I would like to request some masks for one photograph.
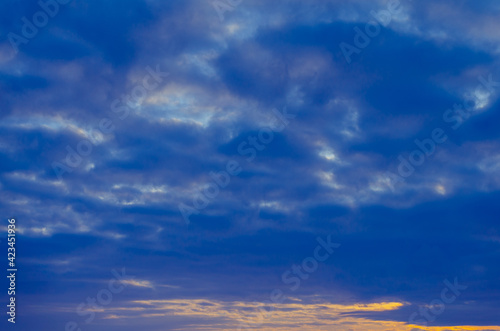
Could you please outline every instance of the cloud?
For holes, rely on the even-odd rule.
[[[348,65],[338,44],[353,41],[356,29],[373,19],[369,12],[386,9],[386,1],[243,1],[220,21],[211,1],[124,1],[120,3],[73,0],[36,37],[14,54],[7,39],[0,43],[0,213],[18,219],[19,251],[26,270],[20,284],[30,301],[47,307],[43,315],[35,304],[23,306],[31,318],[20,321],[20,327],[63,328],[66,321],[80,318],[75,308],[108,277],[109,269],[125,267],[138,278],[106,310],[105,324],[92,324],[94,330],[136,329],[138,325],[152,330],[177,329],[232,329],[271,289],[281,286],[280,275],[314,249],[315,237],[332,234],[342,245],[342,251],[322,266],[295,295],[301,301],[279,305],[276,319],[257,329],[374,330],[406,328],[409,314],[439,295],[443,279],[460,277],[470,289],[426,330],[498,329],[497,294],[499,230],[497,226],[499,178],[498,90],[476,93],[475,112],[455,131],[442,116],[477,90],[479,76],[500,80],[498,65],[497,2],[488,1],[451,5],[445,1],[401,1],[403,10]],[[187,227],[176,206],[190,202],[212,180],[210,173],[224,170],[229,159],[238,161],[243,169]],[[401,157],[407,158],[417,147],[414,139],[428,139],[435,128],[443,129],[448,138],[411,176],[395,186],[387,172],[396,173]],[[123,120],[112,109],[113,102],[131,93],[148,72],[148,66],[170,74]],[[250,163],[237,147],[274,121],[273,108],[296,115]],[[22,30],[22,18],[40,10],[36,1],[0,4],[0,29],[5,32]],[[54,173],[53,162],[65,164],[85,139],[93,150],[60,178]],[[99,138],[94,134],[103,119],[111,122],[115,129]],[[50,312],[51,305],[75,307]],[[305,300],[321,294],[322,303]],[[140,313],[148,317],[141,326]]]

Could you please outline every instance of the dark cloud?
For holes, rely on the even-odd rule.
[[[32,17],[40,8],[36,1],[7,1],[0,6],[0,30],[5,39],[0,45],[0,210],[4,217],[16,217],[18,224],[20,311],[20,328],[64,329],[66,321],[83,321],[75,307],[106,286],[113,272],[124,267],[137,279],[88,327],[93,330],[164,329],[194,330],[210,324],[216,329],[236,329],[228,316],[172,315],[142,317],[132,308],[129,321],[113,315],[137,306],[137,300],[207,300],[200,309],[223,302],[234,312],[230,302],[265,302],[274,288],[290,291],[281,274],[313,254],[319,238],[330,237],[342,246],[290,295],[303,306],[322,301],[340,305],[404,301],[404,307],[379,311],[346,310],[330,319],[341,321],[345,316],[357,319],[406,323],[412,313],[440,296],[444,280],[457,278],[469,287],[431,325],[497,325],[499,258],[498,200],[500,159],[497,127],[500,85],[476,95],[474,109],[456,131],[443,117],[446,111],[463,102],[477,89],[479,75],[500,82],[495,16],[500,7],[493,1],[451,5],[444,1],[402,2],[402,12],[347,63],[338,44],[354,43],[355,27],[364,28],[372,10],[386,9],[386,3],[369,1],[243,2],[225,13],[222,23],[211,2],[185,1],[70,1],[54,18],[14,55],[6,35],[10,32],[21,33],[23,16]],[[434,128],[442,128],[448,138],[404,181],[392,183],[386,172],[398,173],[399,155],[407,159],[418,147],[413,140],[430,138]],[[242,170],[185,224],[178,207],[180,203],[190,206],[226,167],[229,161],[237,161]],[[276,111],[292,114],[283,130],[276,130],[269,141],[252,148],[255,159],[239,150],[276,122]],[[126,103],[149,79],[152,69],[166,74],[136,102]],[[54,164],[65,167],[61,181],[54,170]],[[102,120],[113,127],[102,133]],[[81,154],[84,145],[92,150]]]

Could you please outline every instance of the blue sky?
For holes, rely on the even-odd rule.
[[[498,129],[500,96],[499,1],[321,0],[295,1],[227,0],[21,1],[7,0],[0,3],[0,211],[5,223],[14,216],[17,226],[17,326],[1,320],[9,330],[104,330],[286,330],[500,330],[500,225],[500,138]],[[0,244],[7,252],[6,235]]]

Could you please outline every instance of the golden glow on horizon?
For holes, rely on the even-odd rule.
[[[190,317],[190,323],[184,328],[179,328],[175,330],[243,330],[276,331],[302,330],[309,331],[391,331],[395,330],[416,331],[438,331],[479,330],[500,331],[500,326],[477,327],[477,326],[422,327],[408,324],[404,322],[375,320],[356,316],[357,313],[366,312],[374,312],[393,311],[405,306],[405,303],[397,302],[385,302],[365,304],[351,304],[347,305],[326,303],[302,303],[298,302],[266,305],[256,302],[250,303],[238,301],[234,302],[226,302],[201,299],[180,299],[176,300],[141,300],[128,302],[127,306],[108,310],[108,314],[104,319],[128,319]],[[273,306],[273,311],[267,315],[262,308]]]
[[[409,326],[415,331],[470,331],[468,330],[477,331],[495,331],[500,330],[500,326],[456,326],[434,327],[428,327],[413,325]]]

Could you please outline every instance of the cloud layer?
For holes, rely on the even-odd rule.
[[[136,330],[139,325],[152,330],[232,330],[248,313],[267,300],[273,289],[286,290],[291,301],[278,305],[274,314],[255,330],[401,330],[410,327],[410,314],[435,307],[430,302],[440,298],[444,281],[456,279],[467,288],[422,330],[498,330],[500,233],[498,224],[500,188],[500,141],[497,128],[500,88],[498,18],[500,7],[496,1],[451,3],[444,1],[189,1],[72,1],[58,6],[58,12],[27,42],[12,46],[8,33],[23,36],[24,25],[43,9],[36,1],[1,3],[0,82],[0,214],[17,219],[22,311],[18,321],[22,329],[38,327],[63,330],[69,321],[91,330]],[[342,246],[294,291],[280,279],[284,272],[313,254],[317,237],[330,236]],[[106,287],[114,269],[124,269],[134,277],[109,305],[99,308],[90,326],[76,307]],[[392,6],[397,9],[365,47],[358,47],[367,26]],[[241,168],[223,188],[216,179],[230,162]],[[278,112],[291,114],[282,129],[270,132]],[[348,62],[340,46],[343,42],[357,48]],[[188,225],[179,210],[181,204],[192,208]],[[447,137],[441,144],[432,137],[437,128]],[[219,191],[202,206],[215,182]],[[410,165],[411,175],[400,176]]]

